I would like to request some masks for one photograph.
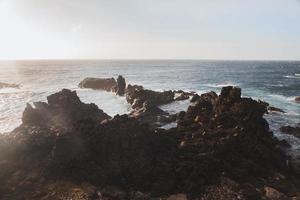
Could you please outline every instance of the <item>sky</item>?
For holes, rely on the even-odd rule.
[[[295,0],[0,0],[0,59],[190,59],[267,60],[300,60],[300,0]]]

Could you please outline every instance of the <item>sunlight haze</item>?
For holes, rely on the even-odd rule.
[[[73,0],[0,0],[0,59],[140,59],[249,59],[300,60],[300,2],[296,0],[255,0],[251,1],[231,0],[226,1],[222,0],[133,0],[91,0],[85,1]]]

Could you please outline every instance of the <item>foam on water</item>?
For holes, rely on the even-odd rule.
[[[94,103],[104,110],[107,114],[111,115],[128,113],[131,110],[124,97],[119,97],[107,92],[90,90],[83,90],[78,88],[78,83],[83,79],[87,77],[115,77],[121,73],[128,83],[142,85],[146,88],[159,91],[168,90],[176,90],[195,91],[199,94],[213,90],[218,93],[222,87],[230,85],[242,87],[242,96],[265,100],[273,106],[281,108],[286,112],[285,114],[273,116],[268,119],[270,126],[284,125],[287,123],[293,125],[300,123],[300,105],[294,101],[294,97],[300,96],[299,62],[261,62],[255,61],[251,62],[229,61],[187,61],[183,60],[153,61],[106,61],[37,61],[6,63],[0,62],[0,82],[17,83],[23,86],[19,89],[4,88],[0,90],[0,133],[10,131],[16,127],[21,123],[21,116],[27,102],[42,101],[46,101],[47,96],[65,88],[76,90],[81,100],[86,103]],[[163,109],[171,113],[175,113],[181,110],[186,110],[189,104],[189,100],[175,102],[171,104],[162,106]],[[289,78],[282,76],[284,75],[298,78]]]

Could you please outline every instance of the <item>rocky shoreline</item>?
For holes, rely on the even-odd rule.
[[[224,87],[219,95],[214,92],[199,95],[192,92],[176,91],[157,92],[145,89],[141,86],[126,84],[125,79],[121,76],[116,79],[86,79],[78,85],[81,87],[111,91],[121,96],[125,96],[133,111],[126,115],[109,116],[94,104],[85,104],[81,102],[75,91],[65,89],[48,97],[46,103],[38,102],[27,106],[23,113],[22,124],[11,133],[0,136],[0,199],[101,199],[127,199],[142,200],[159,199],[176,200],[197,199],[201,200],[234,199],[300,199],[300,179],[297,168],[290,161],[284,150],[287,146],[275,138],[263,116],[268,110],[269,105],[263,102],[241,97],[241,89],[236,87]],[[191,104],[187,110],[173,115],[163,111],[158,106],[178,100],[191,99]],[[176,121],[177,127],[167,130],[158,127]]]

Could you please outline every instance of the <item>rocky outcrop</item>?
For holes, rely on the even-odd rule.
[[[94,104],[85,104],[81,102],[75,91],[71,91],[64,88],[62,91],[47,97],[48,103],[40,102],[33,103],[33,107],[28,103],[23,114],[22,121],[24,125],[40,125],[59,128],[64,129],[69,129],[73,127],[77,122],[88,119],[99,123],[104,120],[111,118]]]
[[[292,135],[296,137],[300,138],[300,126],[293,127],[291,126],[284,126],[280,128],[281,132],[282,132],[286,134]]]
[[[298,97],[296,97],[295,100],[296,103],[300,103],[300,96]]]
[[[182,141],[182,150],[190,152],[189,157],[193,155],[205,160],[205,167],[201,164],[204,169],[214,169],[212,174],[207,170],[203,177],[215,175],[222,172],[227,173],[236,178],[243,179],[251,172],[252,176],[267,174],[276,168],[285,168],[286,157],[282,151],[278,149],[279,141],[275,139],[269,129],[267,121],[262,117],[266,111],[266,107],[258,102],[249,98],[241,98],[241,89],[233,87],[224,87],[219,96],[213,92],[202,94],[195,104],[190,106],[182,120],[177,123],[186,134]],[[196,168],[190,169],[190,173],[196,173]],[[249,168],[243,168],[246,164]],[[194,130],[189,132],[185,129]]]
[[[28,106],[24,112],[22,125],[8,135],[0,135],[0,199],[37,199],[55,199],[64,197],[74,199],[149,199],[156,196],[165,199],[262,199],[275,195],[294,197],[299,193],[298,180],[286,165],[286,156],[279,146],[280,142],[274,138],[263,115],[266,111],[266,106],[252,99],[241,97],[241,89],[233,87],[224,87],[219,95],[213,92],[202,94],[186,111],[177,115],[179,127],[168,130],[161,130],[149,125],[151,116],[166,114],[156,106],[159,101],[152,104],[147,101],[150,97],[142,93],[141,97],[146,96],[141,107],[139,102],[134,112],[129,115],[116,116],[112,119],[92,104],[84,104],[80,101],[75,92],[64,90],[48,97],[48,103],[35,103],[34,107]],[[63,183],[67,180],[73,184]],[[77,194],[76,198],[72,194]]]
[[[0,89],[5,88],[18,88],[21,86],[17,84],[12,84],[1,82],[0,83]]]
[[[117,79],[117,85],[116,94],[120,96],[123,96],[125,94],[126,84],[125,79],[121,76],[119,75]]]
[[[144,102],[148,101],[147,102],[153,105],[161,105],[170,103],[174,101],[174,94],[172,91],[168,91],[160,92],[149,90],[143,89],[142,87],[138,86],[134,86],[128,85],[127,91],[126,94],[126,98],[128,102],[128,103],[133,104],[136,99],[139,99],[139,101]]]
[[[85,78],[84,80],[79,83],[79,87],[82,88],[88,88],[98,90],[112,91],[113,89],[117,87],[117,83],[115,79],[113,78]]]

